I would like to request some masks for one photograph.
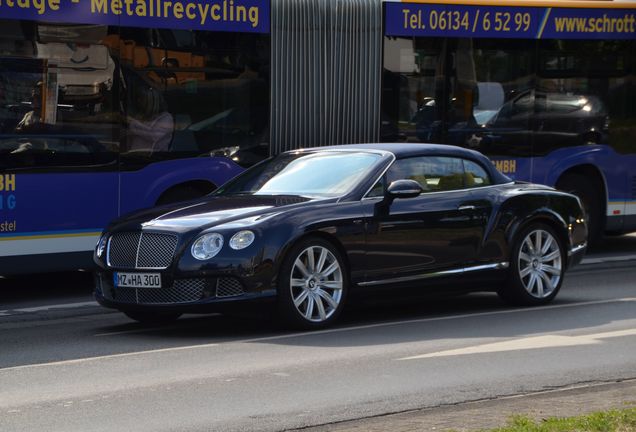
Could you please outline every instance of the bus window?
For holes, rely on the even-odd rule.
[[[62,25],[47,25],[42,29],[32,22],[33,35],[38,39],[31,42],[35,49],[32,54],[25,56],[0,56],[0,150],[3,154],[2,162],[5,167],[28,169],[62,166],[82,169],[115,162],[118,145],[117,116],[113,96],[114,72],[115,67],[106,47],[102,45],[87,43],[80,45],[65,43],[57,34],[67,34]],[[81,32],[82,26],[70,26],[67,30]]]
[[[269,36],[265,34],[139,28],[102,25],[0,20],[0,176],[5,186],[0,192],[0,222],[11,231],[0,232],[0,275],[38,271],[56,271],[92,266],[92,250],[101,230],[116,217],[135,210],[203,196],[242,171],[243,167],[256,163],[269,156]]]
[[[575,32],[557,40],[559,33],[489,33],[495,37],[484,37],[459,27],[442,32],[426,27],[412,28],[399,21],[386,22],[385,51],[388,44],[399,46],[400,63],[385,54],[384,67],[406,80],[394,94],[397,100],[382,104],[389,117],[399,117],[396,135],[407,141],[438,142],[474,148],[487,154],[504,173],[516,179],[542,183],[576,193],[582,200],[587,213],[591,242],[598,240],[602,231],[623,232],[636,229],[636,208],[630,200],[636,199],[633,192],[636,143],[636,44],[632,35],[595,34],[593,40]],[[440,16],[436,5],[424,7],[411,5],[430,19]],[[558,28],[557,22],[564,13],[555,1],[550,17],[555,21],[546,28]],[[462,5],[443,5],[446,14],[456,10],[458,16],[471,16]],[[387,18],[400,16],[397,6],[386,4]],[[622,15],[624,11],[614,4],[614,10],[598,10],[593,13]],[[402,107],[415,105],[418,112],[408,120]],[[497,13],[496,6],[483,5],[481,13]],[[423,58],[429,65],[421,68]],[[426,96],[421,98],[421,89],[425,90]],[[576,14],[574,7],[566,12]]]

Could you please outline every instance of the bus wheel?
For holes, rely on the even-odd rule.
[[[598,183],[581,174],[572,173],[566,175],[557,182],[557,189],[569,192],[579,197],[583,205],[588,229],[588,244],[594,244],[598,243],[602,235],[602,224],[603,216],[601,203],[603,195],[601,187]]]

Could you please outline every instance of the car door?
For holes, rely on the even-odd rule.
[[[414,280],[440,274],[460,274],[464,265],[476,259],[483,220],[474,219],[476,205],[470,191],[466,186],[463,162],[460,158],[425,156],[398,160],[391,166],[382,183],[372,190],[368,199],[377,199],[373,215],[367,222],[367,265],[366,280],[368,285],[385,281]],[[398,179],[410,179],[418,181],[424,190],[419,196],[412,198],[387,199],[382,192],[383,187]]]

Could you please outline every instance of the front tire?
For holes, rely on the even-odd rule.
[[[529,226],[521,231],[514,242],[511,254],[511,259],[508,279],[505,287],[497,293],[510,304],[531,306],[547,304],[555,298],[562,285],[566,262],[565,248],[559,237],[552,228],[546,225],[537,223]]]
[[[284,322],[292,327],[306,329],[317,329],[324,328],[332,324],[339,316],[343,308],[348,290],[348,274],[345,262],[338,250],[328,241],[318,238],[308,238],[294,246],[288,254],[279,272],[278,295],[279,313]]]

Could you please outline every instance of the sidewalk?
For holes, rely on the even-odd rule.
[[[303,429],[302,432],[382,432],[389,431],[393,432],[446,431],[473,431],[504,426],[511,415],[527,415],[538,420],[549,417],[570,417],[598,411],[636,407],[636,378],[629,381],[593,384],[577,387],[495,399],[412,411]]]

